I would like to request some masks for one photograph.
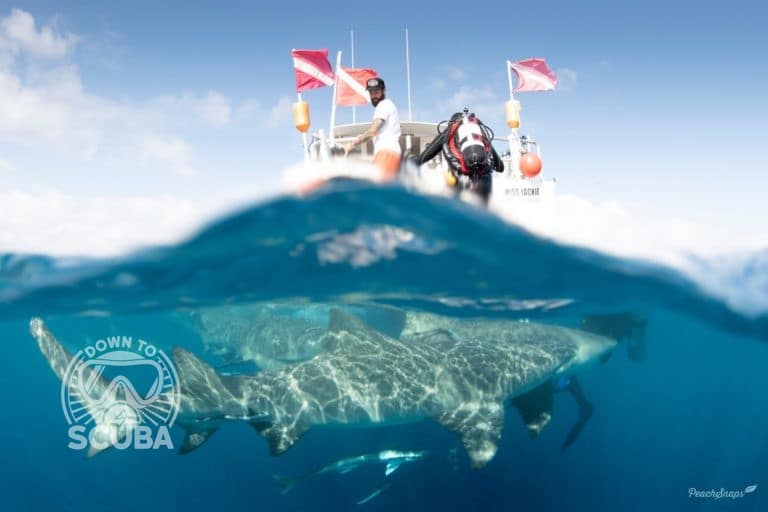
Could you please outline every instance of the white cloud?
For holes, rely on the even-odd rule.
[[[158,161],[168,165],[169,169],[178,174],[184,176],[196,176],[198,172],[194,165],[194,160],[191,149],[185,141],[175,136],[152,135],[148,135],[142,140],[140,148],[141,155],[144,159]]]
[[[99,150],[106,149],[101,157],[112,158],[118,153],[129,158],[169,162],[173,171],[187,175],[195,173],[190,151],[183,135],[196,127],[222,128],[236,119],[241,121],[260,113],[259,104],[252,100],[245,100],[235,105],[231,99],[213,89],[203,95],[191,93],[153,98],[142,102],[117,101],[88,93],[82,83],[78,68],[72,63],[35,60],[41,57],[67,56],[79,38],[71,34],[62,35],[51,26],[36,29],[34,17],[24,11],[14,10],[10,16],[0,19],[0,139],[23,147],[56,151],[57,156],[74,157],[89,160],[100,158]],[[145,136],[147,132],[167,134],[160,139],[147,141]],[[22,63],[27,65],[23,73],[15,68]],[[125,160],[124,166],[142,164]]]
[[[101,196],[86,198],[77,198],[56,190],[49,190],[34,194],[17,190],[0,191],[0,202],[3,206],[3,214],[0,218],[0,254],[11,252],[28,252],[55,255],[75,255],[106,256],[117,255],[142,246],[172,243],[188,235],[202,223],[215,209],[197,202],[172,196],[145,197],[137,196]]]
[[[178,96],[163,96],[152,99],[145,105],[137,108],[145,118],[150,119],[157,123],[163,123],[167,125],[177,125],[181,127],[187,126],[192,122],[201,120],[211,127],[219,128],[231,123],[233,111],[232,100],[218,92],[211,90],[205,95],[201,96],[190,93],[185,93]]]
[[[0,159],[0,173],[5,172],[15,172],[16,170],[14,166],[9,162],[5,160]]]
[[[220,94],[214,91],[210,91],[202,100],[201,105],[201,117],[212,126],[219,127],[226,125],[230,122],[232,114],[232,109],[231,100]]]
[[[246,100],[236,105],[234,109],[234,118],[240,120],[254,117],[258,116],[261,110],[261,106],[260,103],[254,100]]]
[[[33,16],[27,12],[19,9],[12,9],[10,16],[0,19],[0,39],[5,39],[5,44],[1,44],[16,54],[20,49],[36,57],[53,59],[65,57],[76,45],[78,38],[72,34],[60,34],[56,27],[51,25],[43,26],[38,32]]]
[[[503,113],[503,102],[491,88],[487,87],[481,87],[461,86],[450,96],[438,102],[437,107],[439,114],[443,118],[448,118],[452,113],[462,111],[465,107],[476,113],[482,120],[491,126],[495,125],[494,121]]]
[[[557,80],[557,89],[561,91],[567,91],[569,92],[575,90],[578,84],[578,76],[577,72],[568,68],[558,68],[556,72]]]
[[[293,100],[287,96],[281,96],[276,104],[271,109],[268,118],[268,126],[271,128],[276,128],[282,126],[289,126],[292,121],[292,108]]]
[[[22,145],[32,145],[40,143],[60,149],[74,150],[86,158],[92,157],[103,137],[104,126],[108,124],[115,112],[114,108],[96,99],[89,99],[83,93],[78,74],[74,66],[62,66],[41,74],[38,78],[38,83],[33,87],[27,86],[14,74],[0,70],[0,136]]]
[[[723,240],[728,240],[727,250],[749,251],[768,246],[768,238],[759,239],[750,229],[718,226],[670,215],[662,216],[652,204],[628,205],[618,201],[593,202],[570,194],[556,193],[552,203],[522,204],[517,208],[507,210],[507,218],[540,235],[568,244],[592,248],[614,256],[647,259],[684,269],[688,264],[692,254],[709,257],[721,254],[724,248]]]
[[[442,76],[446,79],[456,82],[466,80],[468,76],[464,69],[456,66],[445,65],[447,66],[441,66],[440,71]]]

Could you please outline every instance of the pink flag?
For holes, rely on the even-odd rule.
[[[291,51],[295,69],[296,88],[297,92],[333,85],[334,81],[334,75],[328,57],[328,49],[316,50],[294,50]]]
[[[366,88],[366,83],[368,79],[378,76],[375,70],[368,68],[362,68],[356,69],[343,67],[338,69],[336,75],[338,80],[335,100],[336,104],[341,106],[356,105],[367,105],[370,101],[370,97]]]
[[[518,84],[513,92],[540,91],[554,90],[557,82],[555,74],[547,65],[544,59],[540,58],[532,58],[516,62],[509,62],[510,67],[514,71],[518,78]]]

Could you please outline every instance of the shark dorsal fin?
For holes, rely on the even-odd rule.
[[[330,311],[329,326],[329,332],[333,333],[344,332],[351,332],[370,329],[364,322],[357,317],[339,308],[332,308]]]
[[[329,341],[328,346],[330,351],[341,351],[359,353],[367,353],[378,352],[382,344],[394,342],[395,340],[372,328],[358,318],[340,309],[335,308],[330,311],[329,332]]]

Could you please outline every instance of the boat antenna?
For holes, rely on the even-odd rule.
[[[409,122],[412,121],[411,95],[410,69],[409,44],[408,30],[406,26],[405,30],[406,58],[407,87],[408,105],[408,118]]]
[[[354,34],[353,30],[350,30],[350,34],[351,56],[351,68],[354,68],[355,64],[354,41]],[[356,109],[355,105],[352,105],[352,123],[355,124],[356,122]]]

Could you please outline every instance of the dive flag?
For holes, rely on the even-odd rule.
[[[557,82],[555,74],[547,65],[544,59],[540,58],[533,58],[515,62],[508,61],[508,64],[518,77],[518,84],[513,92],[540,91],[545,91],[554,90]]]
[[[299,50],[293,49],[291,52],[293,59],[295,71],[296,87],[297,92],[333,85],[334,81],[334,75],[328,57],[328,49],[316,50]]]
[[[370,97],[366,88],[366,84],[367,80],[378,76],[375,70],[368,68],[361,68],[357,69],[344,67],[337,69],[336,75],[337,81],[335,103],[340,106],[361,105],[367,105],[370,101]]]

